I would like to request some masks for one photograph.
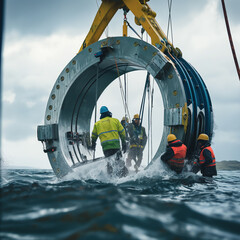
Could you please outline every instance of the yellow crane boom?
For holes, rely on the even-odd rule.
[[[100,6],[90,29],[78,53],[82,51],[86,47],[98,41],[102,34],[105,29],[115,14],[119,9],[125,9],[129,10],[134,14],[135,18],[135,23],[142,26],[151,38],[151,44],[160,49],[163,53],[168,50],[174,53],[175,57],[181,55],[181,51],[177,48],[174,48],[173,44],[168,40],[166,35],[162,30],[155,18],[156,14],[149,6],[146,2],[149,0],[102,0],[101,6]],[[126,24],[124,27],[124,35],[126,35]]]

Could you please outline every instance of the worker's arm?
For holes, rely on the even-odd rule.
[[[174,150],[173,152],[172,148],[168,147],[165,153],[161,156],[161,160],[165,162],[171,159],[172,157],[173,159],[174,154]]]
[[[95,150],[97,138],[98,138],[97,129],[96,124],[95,124],[93,129],[91,137],[92,141],[92,149]]]
[[[118,132],[120,137],[122,141],[125,141],[126,137],[126,135],[125,130],[120,122],[118,122]]]
[[[145,147],[147,141],[147,137],[146,132],[144,127],[143,130],[143,147]]]
[[[118,132],[121,139],[122,146],[122,150],[125,154],[127,146],[126,143],[126,135],[125,130],[120,122],[118,122]]]
[[[194,162],[192,168],[192,172],[196,174],[197,173],[200,171],[200,166],[198,162]]]
[[[204,149],[203,151],[203,155],[205,159],[205,162],[202,164],[206,165],[212,163],[213,159],[212,158],[211,153],[208,149]]]

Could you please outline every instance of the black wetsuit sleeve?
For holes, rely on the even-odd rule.
[[[212,158],[211,153],[208,149],[204,149],[203,151],[203,155],[205,159],[205,163],[203,164],[208,164],[212,163],[213,159]]]
[[[174,155],[174,150],[173,152],[172,148],[167,148],[166,152],[161,156],[161,160],[165,162],[171,159]]]

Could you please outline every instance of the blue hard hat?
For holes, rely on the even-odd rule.
[[[106,106],[102,106],[100,109],[100,114],[102,114],[106,112],[109,112],[108,108]]]

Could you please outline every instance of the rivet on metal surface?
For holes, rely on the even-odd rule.
[[[157,52],[155,52],[151,55],[156,56],[157,54]]]
[[[49,105],[49,110],[52,110],[53,107],[51,106],[53,105]]]
[[[61,81],[64,81],[64,76],[62,76],[61,79]]]
[[[176,105],[175,103],[175,107],[178,108],[180,108],[178,107],[180,106],[178,102]]]
[[[177,91],[175,89],[173,92],[174,97],[175,96],[177,95]]]
[[[56,87],[56,89],[60,89],[60,85],[58,84]]]
[[[91,52],[92,52],[92,48],[89,48],[88,51]]]
[[[54,94],[52,94],[51,98],[54,100],[56,97],[56,95]]]
[[[134,42],[134,45],[135,47],[140,45],[139,44],[138,42]]]
[[[69,72],[69,68],[66,68],[66,72],[68,73]]]
[[[117,40],[116,43],[118,46],[120,44],[120,40]]]
[[[76,64],[76,60],[73,60],[72,63],[74,66]]]
[[[56,169],[57,173],[60,173],[60,169],[58,168]]]
[[[173,77],[173,74],[169,74],[168,77],[170,79],[174,78]]]
[[[51,119],[51,115],[47,115],[47,120],[49,121]]]
[[[147,46],[143,46],[145,47],[142,49],[147,50]]]
[[[56,162],[56,158],[55,157],[51,159],[53,160],[51,161]]]

